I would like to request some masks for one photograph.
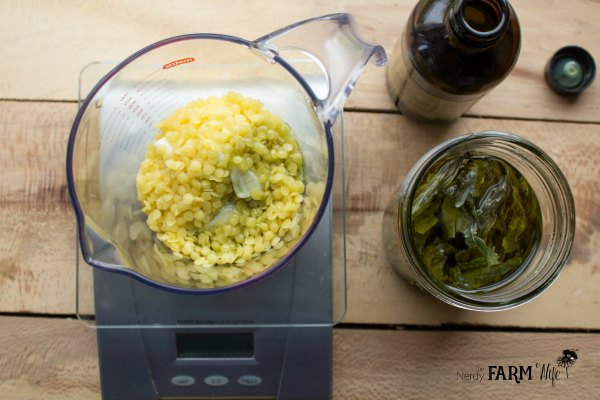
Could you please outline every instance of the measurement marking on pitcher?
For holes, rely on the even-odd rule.
[[[133,88],[135,88],[140,84],[150,77],[151,76],[157,73],[162,72],[161,70],[156,70],[150,73],[150,74],[143,78],[134,85]],[[137,91],[139,92],[139,88]]]
[[[132,135],[125,133],[127,132],[131,132],[131,131],[133,120],[129,119],[124,128],[120,132],[120,134],[118,138],[117,137],[117,142],[119,142],[119,138],[120,139],[120,143],[118,143],[118,148],[119,147],[124,150],[125,149],[123,145],[126,139],[127,139]]]
[[[131,95],[125,104],[124,104],[127,108],[127,110],[131,111],[134,115],[137,110],[138,110],[140,106],[137,101],[138,100],[132,100],[132,99]]]
[[[150,106],[150,109],[157,111],[156,107],[158,106],[159,107],[158,109],[162,108],[169,97],[170,97],[176,94],[175,93],[174,91],[170,92],[168,91],[164,93],[170,93],[165,95],[164,95],[161,100],[162,101],[156,102]],[[172,88],[168,88],[171,90],[172,90]],[[169,100],[170,101],[173,99]]]
[[[146,99],[149,93],[150,93],[164,82],[168,81],[166,80],[168,79],[164,78],[160,80],[158,80],[156,81],[151,84],[145,89],[145,93],[141,93],[143,96],[144,94],[144,99]]]
[[[149,93],[146,99],[149,103],[158,97],[160,97],[161,93],[163,93],[171,89],[171,86],[167,83],[155,89],[157,90],[151,95]]]
[[[119,124],[123,117],[123,116],[120,110],[113,120],[109,129],[107,132],[106,140],[112,143],[114,141],[112,140],[114,129],[115,131],[115,126]]]
[[[117,107],[113,107],[113,109],[105,123],[103,128],[101,129],[100,140],[101,141],[102,141],[105,135],[107,127],[112,120],[112,118],[117,109]]]
[[[144,100],[148,102],[149,103],[151,103],[153,97],[155,97],[157,93],[160,93],[166,86],[167,90],[170,87],[167,81],[165,79],[165,83],[157,86],[155,88],[148,92],[144,98]]]
[[[162,104],[159,108],[155,110],[156,115],[160,115],[163,112],[170,107],[171,107],[178,103],[179,100],[176,98],[174,98]],[[160,104],[162,103],[158,103],[156,104]]]
[[[145,124],[151,128],[154,122],[151,117],[151,113],[147,112],[144,108],[142,104],[143,102],[139,98],[136,100],[133,95],[129,95],[126,91],[119,100],[121,104],[121,109],[123,109],[131,115],[138,118]]]
[[[111,133],[114,127],[115,122],[121,114],[121,113],[120,109],[117,114],[112,118],[109,120],[110,124],[107,130],[106,131],[106,140],[109,141],[110,139]]]
[[[145,140],[147,136],[154,138],[156,132],[149,132],[145,129],[137,127],[137,133],[130,135],[126,144],[128,152],[129,150],[133,154],[138,152],[141,146],[147,147],[147,140]],[[145,149],[141,150],[145,152]]]
[[[119,145],[120,140],[123,136],[123,132],[126,131],[129,120],[130,119],[124,119],[124,123],[122,127],[119,128],[121,129],[116,130],[114,141],[113,143],[114,143],[116,147],[120,147],[120,143]]]
[[[139,87],[137,91],[138,93],[142,93],[143,89],[149,84],[151,84],[157,80],[163,77],[163,75],[162,73],[154,77],[150,80],[146,81],[143,85]]]
[[[162,73],[157,76],[153,77],[152,79],[146,80],[144,84],[140,86],[137,90],[138,93],[141,93],[144,88],[145,87],[153,82],[157,79],[158,79],[162,77]]]
[[[123,117],[116,126],[113,134],[111,142],[116,145],[118,145],[118,143],[119,139],[125,130],[125,126],[131,121],[130,117],[123,113]]]
[[[147,100],[148,102],[149,103],[154,100],[161,97],[166,93],[173,90],[173,88],[168,84],[166,84],[163,86],[155,92],[152,96],[148,96]]]
[[[136,136],[136,139],[134,143],[132,143],[131,148],[132,153],[138,153],[138,151],[143,144],[148,143],[146,142],[148,141],[144,140],[147,135],[143,134],[141,134]],[[149,134],[152,138],[155,136],[155,132],[153,132]]]
[[[117,131],[117,135],[115,140],[115,144],[119,147],[122,148],[121,146],[123,142],[123,140],[128,136],[124,133],[130,131],[131,125],[132,120],[128,118],[125,121],[122,128]]]
[[[156,110],[155,109],[155,114],[156,114],[158,118],[162,118],[162,114],[169,109],[174,107],[177,103],[174,98],[172,100],[168,102],[163,104]]]
[[[120,127],[124,120],[125,122],[126,120],[126,115],[123,113],[119,112],[119,113],[121,116],[121,117],[118,123],[115,125],[110,138],[111,143],[115,144],[115,138],[118,134],[119,133],[121,128]]]
[[[132,142],[134,137],[140,136],[144,133],[141,130],[141,134],[132,134],[128,135],[125,141],[124,146],[124,150],[130,151],[131,152],[133,145],[132,147]],[[140,131],[139,128],[138,131]]]
[[[164,108],[166,104],[171,103],[174,101],[177,101],[177,97],[173,97],[174,93],[172,95],[163,97],[162,98],[158,98],[150,108],[156,113],[157,113]]]

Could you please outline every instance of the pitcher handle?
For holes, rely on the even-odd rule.
[[[252,43],[261,51],[268,54],[289,68],[291,72],[301,76],[280,53],[285,50],[295,50],[300,51],[308,55],[320,64],[326,74],[328,82],[328,92],[324,98],[320,98],[315,95],[316,88],[304,79],[299,79],[300,83],[312,94],[324,122],[334,123],[338,114],[364,68],[369,60],[379,67],[384,66],[387,62],[386,52],[381,46],[368,44],[359,38],[350,15],[343,13],[338,13],[308,19],[278,30],[256,40]]]

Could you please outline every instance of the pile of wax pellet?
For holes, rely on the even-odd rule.
[[[161,265],[170,267],[180,280],[196,280],[208,286],[223,285],[242,280],[264,269],[287,249],[286,243],[299,237],[304,225],[300,213],[304,201],[303,160],[298,145],[287,124],[264,108],[261,102],[235,93],[229,93],[220,98],[214,97],[197,100],[177,110],[158,125],[160,131],[148,149],[136,178],[137,196],[147,217],[146,223],[160,241],[171,252],[160,251],[161,246],[154,245],[155,258]],[[316,208],[317,201],[308,204]]]

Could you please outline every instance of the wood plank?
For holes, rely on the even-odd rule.
[[[352,399],[445,398],[480,399],[484,392],[488,398],[500,399],[595,398],[600,391],[600,382],[597,378],[597,372],[600,367],[600,334],[548,333],[505,333],[489,332],[334,329],[334,362],[333,379],[334,399]],[[100,398],[99,377],[95,332],[74,320],[1,316],[0,324],[3,328],[0,337],[0,388],[3,398],[25,400],[88,400]],[[531,381],[525,375],[522,382],[488,380],[489,365],[503,365],[508,379],[508,365],[531,367]],[[569,369],[568,380],[564,368],[556,367],[556,359],[564,349],[577,349],[578,360]],[[561,372],[553,388],[551,380],[540,380],[540,370],[535,364],[549,364]],[[483,381],[463,381],[458,374],[475,372],[483,367]]]
[[[600,174],[600,146],[596,137],[598,130],[597,125],[516,121],[464,118],[454,124],[430,125],[418,124],[398,115],[346,113],[347,185],[349,214],[347,228],[348,312],[345,321],[360,323],[435,325],[450,323],[482,324],[486,325],[600,329],[600,317],[598,313],[600,277],[597,249],[600,245],[600,198],[597,178]],[[382,211],[406,172],[421,154],[439,142],[461,133],[478,131],[488,127],[518,133],[545,148],[563,169],[571,185],[576,201],[578,223],[572,260],[554,286],[533,302],[515,310],[491,314],[460,311],[446,306],[407,285],[389,266],[382,249],[380,230]],[[65,190],[64,161],[68,131],[75,109],[75,104],[14,102],[0,102],[1,136],[7,139],[0,151],[0,166],[3,172],[0,185],[0,312],[74,313],[75,223]]]
[[[23,312],[30,311],[42,313],[74,313],[74,302],[75,224],[66,189],[65,163],[66,145],[69,130],[76,111],[76,104],[44,103],[13,103],[0,102],[1,125],[0,129],[3,145],[0,150],[0,244],[0,302],[3,311]]]
[[[175,35],[193,32],[225,33],[253,39],[298,20],[332,12],[349,12],[355,15],[361,34],[369,40],[383,45],[390,54],[416,1],[369,1],[353,0],[335,3],[310,0],[299,2],[275,2],[264,0],[251,2],[231,1],[226,8],[219,0],[204,1],[201,5],[192,0],[183,0],[176,3],[136,1],[124,3],[114,0],[97,3],[53,1],[0,2],[0,45],[3,49],[4,61],[0,66],[3,78],[0,82],[0,99],[76,99],[78,75],[82,67],[95,60],[120,60],[152,42]],[[596,83],[576,99],[567,99],[553,93],[543,79],[543,67],[555,50],[565,45],[576,44],[586,48],[597,57],[600,53],[600,24],[596,23],[600,15],[599,1],[577,0],[566,2],[558,0],[512,0],[523,30],[522,50],[516,67],[507,80],[480,101],[468,114],[475,115],[600,122],[600,86]],[[395,109],[385,90],[384,69],[368,68],[346,105],[351,109],[388,110]]]
[[[600,387],[597,378],[597,371],[600,339],[598,335],[533,333],[502,333],[441,331],[437,332],[417,331],[368,331],[352,330],[334,330],[334,397],[344,399],[425,399],[429,398],[468,399],[540,399],[570,397],[584,399],[596,398]],[[536,368],[536,363],[540,365],[549,363],[552,367],[563,350],[580,344],[577,363],[569,369],[569,379],[562,370],[553,388],[550,381],[540,380],[540,368]],[[495,375],[488,381],[489,366],[502,366],[506,372],[509,365],[526,368],[532,366],[532,381],[526,380],[520,382],[495,380]],[[480,382],[462,380],[458,374],[473,373],[479,370],[484,376]]]
[[[0,320],[2,331],[0,335],[0,392],[3,398],[27,400],[41,399],[54,400],[62,399],[69,400],[100,399],[98,360],[95,331],[85,327],[77,320],[7,317],[2,316]]]

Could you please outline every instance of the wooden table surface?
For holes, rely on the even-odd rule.
[[[584,46],[600,61],[600,0],[511,0],[521,23],[523,35],[521,55],[511,75],[458,121],[446,124],[421,124],[397,114],[385,91],[384,70],[368,67],[348,101],[344,118],[348,163],[347,265],[348,310],[344,321],[334,329],[334,399],[456,398],[541,399],[551,398],[600,399],[600,84],[598,80],[575,100],[553,94],[543,79],[543,66],[557,48],[570,44]],[[334,12],[352,12],[363,37],[381,45],[390,53],[415,2],[411,0],[285,1],[179,1],[175,2],[119,1],[0,1],[0,43],[2,51],[0,90],[0,208],[0,399],[100,399],[100,389],[95,333],[75,318],[75,220],[66,190],[65,167],[66,142],[76,111],[78,73],[84,65],[96,60],[120,60],[136,50],[161,38],[192,32],[224,33],[252,39],[301,19]],[[571,259],[555,284],[541,296],[521,308],[500,313],[476,313],[451,308],[407,285],[389,266],[383,253],[380,232],[383,208],[412,164],[429,148],[453,136],[488,129],[520,134],[546,150],[563,170],[573,191],[577,212],[577,229]],[[554,382],[542,378],[536,364],[554,366],[563,349],[578,349],[578,361]],[[487,380],[488,366],[533,366],[533,379],[520,382]],[[460,379],[481,367],[486,375],[482,382]]]

